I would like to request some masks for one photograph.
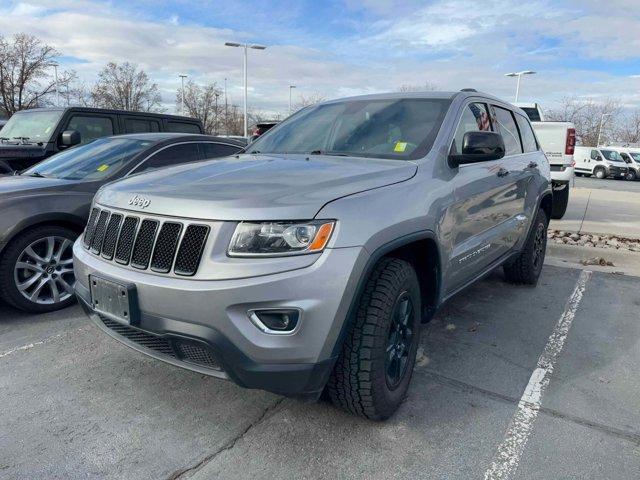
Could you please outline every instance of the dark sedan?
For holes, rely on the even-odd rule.
[[[45,312],[63,308],[74,301],[73,288],[75,281],[72,263],[72,245],[86,224],[93,195],[101,186],[127,176],[163,167],[235,154],[243,148],[242,143],[231,139],[210,136],[170,133],[148,133],[101,138],[90,143],[61,152],[16,176],[0,176],[0,294],[10,304],[21,309],[34,312]]]

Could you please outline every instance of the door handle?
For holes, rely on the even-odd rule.
[[[507,176],[510,172],[507,170],[501,167],[497,173],[498,178],[499,177],[503,177]]]
[[[528,168],[529,168],[533,169],[538,167],[537,163],[532,161],[528,164]]]

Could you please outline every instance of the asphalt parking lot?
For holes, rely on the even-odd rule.
[[[640,278],[546,266],[537,289],[506,284],[500,271],[457,296],[423,331],[422,346],[409,395],[399,412],[387,423],[374,423],[347,415],[326,403],[306,404],[258,391],[245,390],[228,383],[157,362],[114,342],[85,320],[78,307],[41,317],[27,316],[0,304],[0,479],[57,478],[163,479],[188,478],[497,478],[537,479],[564,478],[632,479],[640,477],[640,329],[638,317]],[[547,376],[536,385],[536,374],[543,365]]]

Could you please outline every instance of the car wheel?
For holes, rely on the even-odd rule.
[[[569,198],[569,186],[567,185],[564,189],[555,191],[553,191],[552,211],[551,216],[552,219],[561,219],[566,212],[568,204]]]
[[[522,251],[515,259],[510,261],[504,265],[504,272],[507,280],[513,283],[520,284],[536,285],[542,269],[546,252],[547,234],[548,221],[545,212],[541,209],[539,209],[532,228]]]
[[[395,412],[405,397],[413,371],[419,341],[421,302],[419,282],[415,271],[409,262],[394,258],[384,258],[377,265],[368,279],[356,312],[356,316],[344,342],[338,359],[327,385],[330,398],[334,404],[354,414],[373,420],[384,420]]]
[[[636,179],[636,175],[635,171],[631,170],[626,174],[625,179],[631,181],[635,181]]]
[[[604,179],[606,176],[606,172],[603,167],[599,167],[594,170],[594,176],[598,179]]]
[[[67,307],[75,301],[74,291],[75,279],[73,268],[72,247],[78,234],[70,229],[54,226],[42,226],[22,233],[8,245],[0,261],[0,289],[6,301],[15,307],[29,312],[40,313],[52,311]]]

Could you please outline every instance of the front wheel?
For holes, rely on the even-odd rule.
[[[25,232],[17,236],[7,247],[0,261],[0,291],[7,302],[13,306],[22,310],[37,313],[49,312],[67,307],[75,301],[74,292],[75,278],[73,268],[73,258],[72,247],[78,233],[63,227],[53,226],[41,226]]]
[[[343,344],[341,352],[327,385],[329,396],[335,405],[354,414],[373,420],[385,420],[395,412],[405,397],[413,371],[419,341],[421,302],[419,282],[415,270],[409,262],[395,258],[384,258],[376,266],[368,280],[358,306],[356,316]]]
[[[635,181],[637,176],[635,171],[631,170],[629,170],[625,176],[625,179],[631,181]]]
[[[540,209],[537,214],[532,228],[521,253],[514,259],[505,264],[503,268],[507,280],[512,283],[521,284],[536,285],[542,270],[546,252],[547,234],[548,221],[544,211]]]
[[[604,179],[606,176],[606,172],[603,167],[599,167],[595,169],[593,175],[598,179]]]
[[[565,214],[567,209],[569,198],[569,185],[567,185],[561,190],[557,190],[553,191],[552,208],[551,219],[561,219]]]

